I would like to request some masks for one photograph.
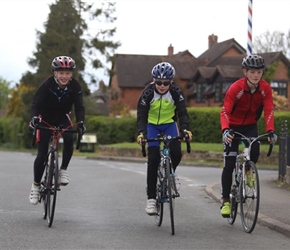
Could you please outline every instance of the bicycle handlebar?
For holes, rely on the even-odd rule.
[[[146,157],[146,151],[145,146],[146,142],[156,142],[156,141],[160,142],[164,142],[165,146],[167,146],[169,145],[171,141],[176,140],[185,139],[185,140],[187,147],[187,153],[189,153],[191,152],[191,148],[189,140],[188,141],[189,136],[173,136],[175,137],[168,135],[161,134],[154,138],[142,138],[141,140],[142,152],[142,156],[145,157]]]
[[[268,137],[272,137],[268,133],[260,135],[256,137],[248,137],[240,133],[235,131],[232,129],[229,130],[230,135],[235,135],[235,134],[239,136],[240,137],[235,137],[231,140],[235,140],[244,141],[246,144],[248,148],[253,142],[258,141],[266,141],[268,142]],[[271,154],[273,149],[274,143],[275,142],[270,142],[269,144],[269,148],[267,153],[267,157],[269,157]],[[230,150],[229,144],[227,144],[226,147],[226,155],[228,155]],[[266,136],[267,138],[265,138]]]
[[[80,143],[82,138],[82,134],[80,130],[75,130],[77,129],[72,130],[68,128],[72,128],[74,126],[70,126],[66,128],[62,128],[54,126],[50,126],[51,125],[47,124],[48,126],[44,126],[38,125],[36,126],[33,132],[33,137],[32,146],[35,146],[36,132],[38,130],[49,130],[53,133],[63,134],[64,133],[78,133],[77,140],[76,148],[78,151],[80,147]]]

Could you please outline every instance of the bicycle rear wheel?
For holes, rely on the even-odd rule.
[[[50,162],[48,174],[47,188],[46,192],[45,201],[47,214],[47,218],[48,226],[51,227],[54,217],[56,202],[57,193],[59,184],[58,181],[59,177],[58,164],[58,154],[56,151],[50,154],[51,157],[49,162]]]
[[[240,191],[241,202],[240,206],[241,210],[241,219],[243,227],[245,232],[250,233],[254,230],[257,220],[259,211],[260,195],[259,177],[257,168],[254,162],[250,161],[248,161],[246,167],[246,171],[249,171],[249,175],[246,174],[246,177],[242,184]],[[247,180],[247,175],[249,178],[249,180]]]
[[[240,187],[236,186],[238,185],[236,181],[236,172],[237,174],[236,167],[233,172],[232,181],[231,191],[230,195],[231,213],[229,218],[227,218],[229,224],[233,225],[236,219],[238,209],[238,205],[237,196],[239,196],[240,195],[238,189]]]
[[[155,216],[155,221],[157,226],[161,226],[163,218],[163,208],[164,202],[162,196],[162,192],[163,183],[161,178],[162,178],[160,171],[158,170],[157,184],[156,193],[156,200],[157,214]]]
[[[171,228],[171,234],[173,235],[175,234],[174,219],[174,209],[172,193],[172,181],[170,172],[171,168],[171,164],[169,160],[170,159],[166,159],[166,173],[167,189],[169,205],[170,214]]]

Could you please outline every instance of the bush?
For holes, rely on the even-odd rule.
[[[22,118],[8,117],[4,117],[0,118],[0,142],[2,146],[9,148],[22,148],[26,146],[26,144],[25,146],[27,140],[29,131],[28,130],[28,126],[26,125],[26,132],[24,129]],[[30,143],[31,145],[31,141],[30,139]]]
[[[102,145],[126,142],[135,142],[137,135],[137,124],[136,117],[131,117],[117,118],[101,116],[87,116],[85,124],[87,128],[87,133],[97,133],[98,143]],[[221,143],[220,114],[221,107],[216,108],[188,108],[190,129],[193,134],[193,142],[212,143]],[[2,117],[0,120],[0,142],[2,146],[13,148],[19,148],[23,147],[27,148],[31,148],[32,136],[28,129],[28,124],[20,118]],[[285,111],[275,111],[275,132],[278,136],[278,140],[282,128],[286,125],[286,129],[290,121],[289,112]],[[262,116],[258,123],[258,128],[261,133],[265,133],[265,126],[263,116]]]
[[[121,118],[117,118],[98,116],[93,117],[86,118],[87,131],[92,132],[97,134],[98,142],[100,144],[110,144],[122,142],[135,142],[137,135],[137,131],[136,118],[131,117]]]
[[[220,118],[220,108],[190,108],[188,109],[189,119],[189,125],[191,132],[192,130],[193,137],[193,141],[196,142],[201,142],[205,143],[212,142],[217,143],[221,142]]]

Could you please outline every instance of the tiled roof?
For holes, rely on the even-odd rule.
[[[198,67],[193,77],[193,79],[195,79],[199,76],[201,76],[205,79],[210,79],[216,70],[216,68],[214,67],[210,67],[200,66],[202,67]]]
[[[214,73],[218,74],[225,79],[235,79],[242,78],[243,76],[243,74],[241,66],[237,66],[221,65],[217,65],[216,68],[216,72]]]
[[[221,65],[229,65],[239,67],[241,70],[242,66],[241,66],[243,58],[247,55],[244,54],[239,55],[231,56],[220,57],[214,60],[206,66],[216,67],[214,66]]]
[[[116,53],[115,59],[118,81],[120,87],[136,87],[138,86],[143,87],[147,85],[152,79],[151,72],[153,66],[162,61],[161,56],[143,55],[118,54],[117,54]]]
[[[126,87],[143,88],[152,81],[151,73],[153,66],[163,61],[166,61],[172,64],[175,68],[176,72],[176,76],[178,79],[187,80],[195,79],[200,75],[205,79],[209,79],[218,74],[225,79],[235,79],[243,76],[241,64],[243,59],[246,55],[245,49],[234,39],[230,39],[223,42],[217,43],[213,45],[206,51],[197,58],[192,55],[188,50],[172,55],[145,55],[123,54],[115,54],[115,62],[111,68],[116,68],[116,72],[119,87],[123,88]],[[265,59],[266,65],[268,65],[278,60],[283,60],[290,68],[290,62],[284,55],[282,52],[272,52],[259,54]],[[234,48],[237,54],[232,56],[226,55],[226,52]]]
[[[211,47],[198,57],[198,59],[207,59],[209,63],[209,64],[214,60],[219,58],[227,51],[231,48],[235,48],[239,53],[244,54],[246,53],[245,49],[233,38],[213,45]]]
[[[184,51],[172,56],[163,56],[141,55],[119,54],[115,54],[115,59],[116,73],[118,78],[118,82],[120,87],[143,87],[147,85],[152,79],[151,72],[153,67],[157,64],[163,61],[167,61],[173,65],[176,71],[176,76],[181,79],[189,79],[192,77],[196,67],[203,63],[203,60],[198,60],[194,57],[187,51]]]

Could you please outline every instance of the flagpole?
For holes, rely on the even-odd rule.
[[[253,0],[248,0],[248,28],[247,45],[247,55],[251,55],[252,53],[252,6]]]

